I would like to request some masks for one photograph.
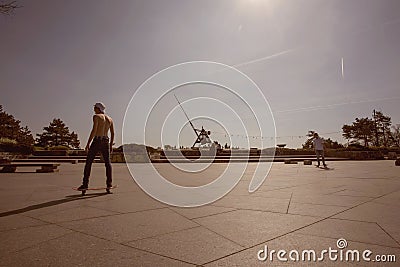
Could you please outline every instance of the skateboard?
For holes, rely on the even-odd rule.
[[[105,187],[100,187],[92,188],[88,188],[84,190],[80,190],[77,188],[73,188],[73,190],[80,191],[81,191],[82,196],[84,196],[85,195],[87,190],[95,190],[93,191],[102,190],[107,190],[105,191],[109,194],[112,194],[111,189],[114,189],[118,186],[114,186],[109,188]]]
[[[332,169],[327,166],[321,166],[315,165],[315,167],[326,170],[330,170]]]

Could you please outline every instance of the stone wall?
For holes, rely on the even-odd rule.
[[[329,151],[330,150],[326,151],[325,156],[330,157],[348,158],[352,160],[383,160],[384,156],[383,152],[379,151]]]

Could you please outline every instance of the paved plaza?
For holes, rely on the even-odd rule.
[[[83,168],[82,164],[61,164],[59,173],[49,173],[39,174],[28,168],[18,170],[26,173],[0,173],[0,221],[1,257],[0,266],[217,266],[400,266],[400,167],[396,167],[393,161],[346,161],[330,162],[330,171],[300,164],[273,163],[270,174],[259,190],[251,194],[247,191],[256,163],[250,163],[242,179],[232,191],[221,199],[211,204],[196,208],[177,208],[160,203],[147,195],[135,184],[125,164],[113,164],[114,183],[118,186],[110,196],[100,191],[88,191],[84,198],[71,187],[80,186]],[[372,251],[371,260],[377,255],[395,255],[397,262],[333,261],[326,256],[323,261],[279,261],[275,253],[272,260],[259,261],[258,256],[265,256],[261,249],[292,251],[315,250],[318,257],[322,250],[330,248],[337,249],[337,239],[345,239],[349,250]],[[204,185],[223,172],[227,164],[212,164],[207,171],[197,174],[190,180],[181,179],[180,172],[168,164],[157,164],[156,168],[174,183],[191,186]],[[105,170],[103,164],[94,164],[89,186],[105,186]]]

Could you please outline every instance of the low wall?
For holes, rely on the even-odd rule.
[[[325,154],[326,156],[331,157],[349,158],[351,160],[383,160],[384,156],[383,152],[379,151],[331,151],[327,150]]]
[[[147,154],[143,155],[137,154],[128,154],[128,152],[125,156],[123,152],[114,152],[110,154],[110,159],[112,163],[126,163],[124,162],[133,163],[149,163],[150,161],[149,156],[148,158]],[[101,157],[100,157],[101,162],[104,162],[103,158]]]
[[[26,155],[20,154],[20,153],[4,152],[0,152],[0,159],[9,160],[19,159],[26,158]]]
[[[68,151],[66,150],[38,150],[31,153],[35,156],[66,156],[68,155]]]
[[[329,150],[329,149],[324,154],[329,157],[347,158],[351,160],[380,160],[385,159],[384,151],[379,150],[373,151],[361,151]],[[148,155],[140,152],[127,152],[125,156],[123,152],[115,152],[111,153],[111,161],[116,163],[133,162],[149,162]],[[68,151],[64,150],[43,150],[41,151],[34,151],[32,155],[39,156],[52,156],[56,157],[65,156],[85,156],[86,152],[83,150],[72,150]],[[292,155],[298,156],[315,155],[314,150],[297,149],[277,149],[275,155],[278,156]],[[200,156],[200,152],[195,150],[182,150],[183,154],[190,156]],[[3,158],[18,158],[23,157],[10,153],[3,152]],[[228,156],[231,154],[226,150],[222,150],[217,153],[221,156]],[[178,155],[180,151],[168,151],[168,154],[174,154],[174,152]],[[393,159],[393,151],[388,158]],[[161,157],[164,155],[161,152]]]

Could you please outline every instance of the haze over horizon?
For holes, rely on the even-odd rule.
[[[10,16],[0,16],[0,30],[2,39],[0,43],[1,71],[0,87],[2,104],[5,111],[13,115],[36,134],[54,118],[61,118],[71,130],[77,132],[83,148],[91,129],[93,104],[101,100],[107,105],[106,113],[113,117],[116,127],[116,146],[120,145],[123,120],[128,103],[136,90],[145,80],[160,70],[179,63],[198,60],[218,62],[235,67],[253,80],[264,94],[272,110],[276,125],[277,143],[285,143],[290,147],[300,147],[305,141],[308,130],[316,130],[324,137],[343,142],[341,127],[354,121],[356,117],[371,117],[374,108],[391,117],[393,124],[400,124],[400,0],[353,0],[305,1],[287,2],[267,0],[205,1],[79,1],[36,1],[17,1],[23,6]],[[195,139],[193,132],[186,131],[182,145],[190,146]],[[197,117],[200,109],[188,106],[186,110],[190,116]],[[224,133],[216,129],[215,139],[225,144]],[[180,113],[180,124],[176,127],[181,127],[185,117]],[[182,93],[182,100],[189,98]],[[160,144],[148,143],[155,147]]]

